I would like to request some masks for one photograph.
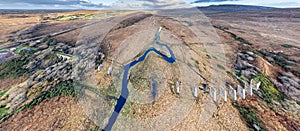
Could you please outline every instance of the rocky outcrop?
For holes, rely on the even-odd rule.
[[[281,76],[278,78],[282,84],[280,84],[284,86],[283,87],[279,85],[278,87],[281,87],[281,89],[284,93],[285,91],[285,94],[298,102],[300,102],[300,84],[299,80],[298,82],[292,78],[287,76]]]

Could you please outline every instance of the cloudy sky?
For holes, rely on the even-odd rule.
[[[287,7],[300,7],[300,0],[0,0],[0,9],[156,9],[175,8],[182,7],[199,6],[203,6],[223,4],[235,4],[252,5],[256,5],[274,7],[286,8]]]

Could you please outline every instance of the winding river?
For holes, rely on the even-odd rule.
[[[127,100],[129,94],[128,87],[128,75],[130,68],[134,66],[140,62],[144,61],[149,53],[152,52],[154,52],[159,55],[165,60],[169,63],[174,63],[176,60],[175,56],[173,52],[169,46],[163,43],[160,43],[158,39],[159,39],[160,34],[162,27],[160,27],[160,28],[157,32],[155,38],[155,43],[160,46],[166,47],[171,56],[169,57],[166,55],[162,53],[153,47],[151,47],[137,60],[133,61],[125,66],[124,68],[124,72],[122,81],[122,85],[121,96],[120,96],[114,109],[114,111],[109,120],[108,124],[105,128],[104,130],[106,131],[110,131],[114,124],[120,112]]]

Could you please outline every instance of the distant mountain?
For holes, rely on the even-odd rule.
[[[55,13],[68,12],[77,11],[79,10],[71,9],[0,9],[0,15],[7,14],[42,14],[51,13]]]
[[[211,6],[202,7],[198,7],[198,9],[205,12],[205,11],[216,12],[235,12],[248,11],[252,11],[267,10],[274,9],[276,8],[268,7],[260,6],[244,5],[209,5]]]

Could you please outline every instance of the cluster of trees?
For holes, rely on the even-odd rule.
[[[26,109],[30,109],[37,105],[46,100],[50,100],[52,98],[59,96],[59,97],[64,96],[70,96],[75,97],[75,89],[73,84],[73,80],[69,80],[61,82],[51,89],[47,91],[45,91],[40,94],[33,100],[29,103],[22,107],[8,114],[5,114],[0,120],[0,124],[12,116]],[[0,110],[0,111],[5,109],[5,107],[1,107]]]
[[[27,57],[16,57],[18,58],[14,58],[1,64],[0,69],[0,81],[1,79],[10,78],[16,78],[29,74],[30,72],[29,70],[23,67],[25,65],[29,63],[30,59]]]

